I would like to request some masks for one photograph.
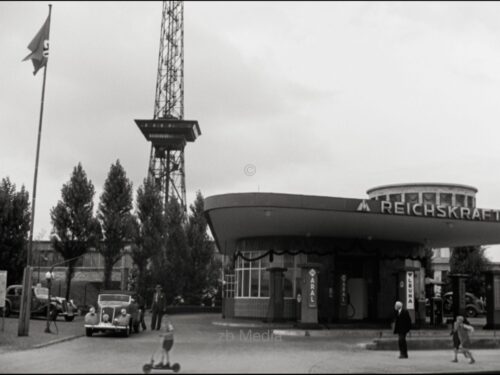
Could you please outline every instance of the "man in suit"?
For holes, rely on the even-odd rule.
[[[398,343],[400,354],[399,359],[408,358],[406,336],[410,330],[411,326],[411,318],[408,311],[403,308],[403,303],[398,300],[395,304],[395,308],[396,312],[394,328],[394,334],[398,334]]]
[[[161,326],[161,322],[163,314],[165,310],[166,298],[165,294],[162,292],[162,288],[160,285],[156,285],[152,303],[152,310],[151,330],[159,330]]]

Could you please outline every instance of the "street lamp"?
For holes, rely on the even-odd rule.
[[[41,256],[44,262],[48,262],[48,258],[49,257],[45,256],[45,252],[44,250],[43,255],[41,250],[39,250],[38,255],[38,284],[40,281],[40,267],[41,267],[40,262],[40,258]]]
[[[47,310],[47,321],[46,326],[45,333],[52,333],[50,329],[50,312],[51,292],[51,285],[53,278],[54,280],[54,275],[52,271],[48,271],[45,275],[48,287],[48,291]]]

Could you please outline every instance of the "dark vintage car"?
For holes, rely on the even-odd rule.
[[[485,308],[485,304],[480,299],[470,292],[466,292],[465,299],[465,313],[466,317],[475,317],[479,315],[484,315],[486,312]],[[445,316],[449,316],[453,314],[452,308],[453,304],[453,292],[446,292],[442,297],[443,308],[443,312]],[[431,308],[429,299],[426,299],[426,311],[427,315],[430,315]]]
[[[76,314],[77,316],[78,313],[78,309],[76,305],[73,300],[66,300],[66,298],[57,296],[55,297],[51,296],[51,300],[56,302],[58,316],[62,316],[64,317],[66,321],[73,321]]]
[[[62,316],[68,321],[72,321],[77,311],[76,307],[72,301],[68,301],[64,298],[51,296],[50,308],[53,312],[53,317]],[[42,315],[46,316],[47,312],[48,288],[37,286],[32,287],[31,306],[31,315]],[[12,313],[19,313],[21,303],[22,285],[11,285],[6,289],[5,311],[5,315],[8,316]]]
[[[100,332],[119,332],[128,337],[133,331],[139,333],[140,315],[140,310],[137,303],[132,297],[132,292],[116,291],[109,291],[99,294],[97,304],[97,309],[92,309],[86,314],[84,327],[87,336],[92,336],[93,333]],[[125,314],[120,313],[124,309]]]
[[[467,317],[475,317],[479,315],[485,314],[485,307],[483,302],[477,297],[473,293],[466,292],[465,297],[465,312]],[[453,292],[448,292],[443,295],[443,308],[445,315],[452,314]]]

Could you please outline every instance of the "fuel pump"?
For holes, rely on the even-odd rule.
[[[431,324],[435,326],[439,326],[443,324],[443,301],[441,297],[432,297],[431,302]]]

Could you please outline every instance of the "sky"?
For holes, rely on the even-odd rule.
[[[370,187],[393,183],[430,182],[467,184],[478,188],[477,207],[500,209],[500,157],[498,142],[500,135],[500,2],[186,2],[184,7],[185,119],[198,120],[202,135],[185,149],[187,197],[189,205],[199,190],[205,196],[234,192],[269,192],[363,198]],[[133,121],[153,117],[162,2],[135,2],[53,2],[50,45],[36,202],[34,238],[47,239],[51,231],[50,210],[59,201],[61,186],[69,181],[73,168],[80,162],[96,189],[95,204],[96,208],[110,166],[119,159],[136,191],[146,177],[150,147]],[[36,2],[0,2],[0,178],[9,177],[17,186],[32,190],[43,71],[34,76],[31,61],[21,61],[29,52],[27,46],[48,16],[48,2]],[[500,262],[500,246],[487,249],[490,258]]]

